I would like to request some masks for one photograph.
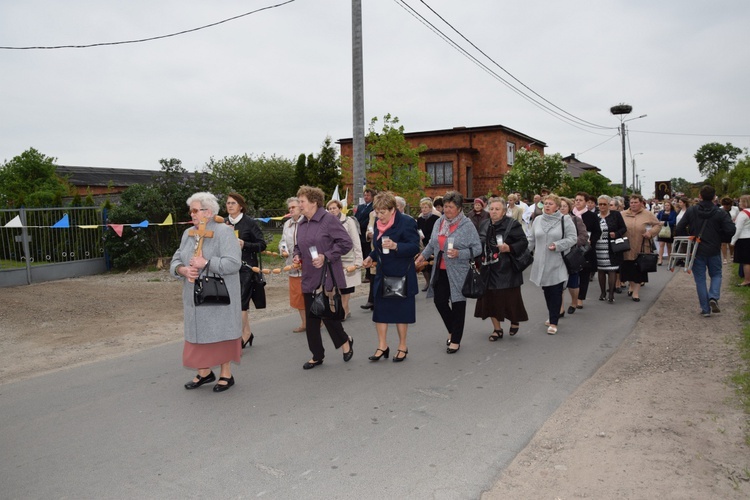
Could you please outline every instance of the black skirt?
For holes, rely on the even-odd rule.
[[[620,280],[623,282],[644,283],[648,282],[648,273],[643,273],[639,270],[635,261],[624,260],[620,268]]]

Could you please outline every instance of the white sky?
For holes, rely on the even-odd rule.
[[[750,3],[746,0],[597,0],[502,2],[498,0],[424,0],[492,59],[545,99],[582,119],[611,129],[576,128],[535,107],[456,51],[408,13],[398,0],[363,0],[365,117],[398,115],[407,132],[447,128],[501,124],[547,142],[547,153],[575,154],[580,160],[596,165],[616,183],[623,177],[618,121],[608,109],[622,101],[634,106],[629,118],[648,116],[628,123],[628,185],[632,184],[632,157],[647,193],[655,181],[678,177],[700,181],[693,153],[706,142],[729,142],[741,148],[750,147],[748,83],[750,79]],[[327,134],[335,140],[352,136],[351,85],[351,0],[298,0],[292,3],[193,33],[145,43],[78,49],[40,50],[0,50],[0,162],[33,147],[67,165],[159,169],[158,159],[178,157],[189,170],[200,169],[210,159],[245,153],[295,157],[301,153],[317,153]],[[284,1],[280,0],[64,0],[25,0],[0,2],[0,46],[47,46],[121,41],[162,35],[197,27]],[[430,12],[420,0],[403,0],[458,42],[460,37]],[[511,78],[462,41],[463,45],[507,80]]]

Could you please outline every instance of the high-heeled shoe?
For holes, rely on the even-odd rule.
[[[402,350],[398,349],[397,351],[397,355],[395,355],[392,361],[395,362],[402,362],[406,357],[408,353],[408,349],[406,350]],[[401,357],[398,356],[398,353],[403,353],[403,356]]]
[[[518,332],[520,328],[520,325],[516,325],[516,326],[511,325],[510,329],[509,330],[509,335],[512,336],[516,335]]]
[[[597,300],[604,301],[606,300],[606,295],[607,294],[603,293],[599,296],[599,299]]]
[[[323,360],[319,360],[314,360],[306,362],[303,366],[303,369],[308,370],[314,368],[319,365],[323,364]]]
[[[382,358],[380,357],[385,357],[387,360],[389,357],[390,350],[387,346],[385,350],[381,349],[380,348],[376,349],[375,354],[369,357],[368,359],[372,361],[378,361]],[[377,354],[379,350],[382,354],[378,355]]]
[[[343,354],[343,358],[344,362],[349,362],[353,355],[353,338],[349,336],[349,346],[350,348],[348,352],[344,352]]]
[[[574,314],[576,311],[576,307],[570,305],[567,311],[568,314]]]
[[[195,389],[207,383],[215,381],[215,376],[212,370],[209,374],[203,377],[198,374],[196,375],[197,381],[192,380],[184,385],[185,389]]]
[[[222,392],[227,390],[232,386],[234,385],[234,380],[233,376],[228,377],[230,378],[223,377],[219,377],[219,381],[223,381],[227,382],[226,384],[222,384],[218,383],[213,387],[213,392]]]
[[[245,341],[242,341],[242,349],[246,348],[248,346],[252,346],[254,336],[251,331],[251,334],[249,338]]]
[[[458,352],[460,348],[460,345],[458,345],[458,347],[454,349],[455,348],[448,347],[446,351],[447,353],[452,354]]]
[[[489,336],[488,340],[492,342],[494,342],[498,340],[503,338],[503,334],[504,334],[502,327],[501,329],[497,329],[493,330],[493,333]]]

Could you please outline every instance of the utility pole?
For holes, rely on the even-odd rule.
[[[362,35],[362,17],[361,0],[352,0],[352,72],[353,94],[353,159],[352,172],[353,194],[353,204],[356,208],[363,195],[365,180],[365,149],[364,116],[363,64]]]

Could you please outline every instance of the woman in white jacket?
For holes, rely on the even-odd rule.
[[[354,292],[355,287],[362,284],[360,271],[363,261],[363,254],[360,239],[360,226],[354,218],[346,216],[342,211],[343,206],[341,202],[337,200],[330,200],[326,207],[327,211],[338,218],[341,222],[352,240],[353,248],[346,254],[341,257],[341,261],[345,272],[346,286],[341,288],[342,303],[345,313],[344,321],[350,316],[349,303],[350,295]]]
[[[744,281],[737,286],[750,286],[750,195],[741,195],[739,202],[740,210],[735,220],[736,231],[730,243],[734,248],[734,262],[742,266]]]
[[[577,231],[574,223],[570,217],[563,218],[559,210],[561,202],[557,195],[551,194],[545,197],[543,201],[543,215],[534,218],[528,238],[530,250],[534,252],[534,260],[531,270],[530,281],[541,287],[544,292],[545,300],[548,310],[547,333],[553,335],[557,333],[557,325],[561,308],[564,285],[569,276],[561,254],[573,247],[577,240]]]

